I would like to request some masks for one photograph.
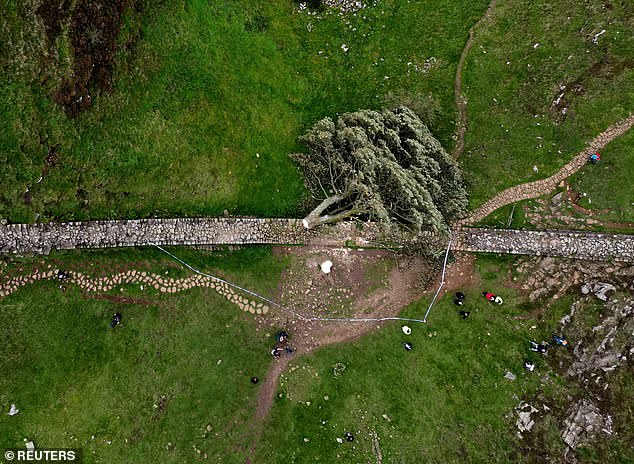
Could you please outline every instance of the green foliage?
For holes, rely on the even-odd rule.
[[[301,177],[288,154],[299,149],[297,138],[323,116],[364,108],[383,108],[387,93],[406,91],[414,95],[435,94],[440,108],[430,128],[447,145],[454,130],[453,76],[467,31],[486,7],[487,0],[440,0],[434,3],[385,0],[354,15],[327,9],[315,15],[298,11],[296,3],[288,0],[258,1],[175,0],[163,1],[135,0],[125,12],[118,40],[112,93],[93,92],[91,107],[74,119],[68,119],[51,98],[73,66],[73,53],[67,21],[55,42],[47,45],[39,18],[31,5],[44,2],[0,1],[0,63],[10,62],[11,69],[0,72],[0,156],[6,159],[0,177],[0,216],[16,221],[77,219],[126,218],[160,216],[220,215],[226,208],[230,213],[263,216],[294,216],[305,213],[299,206],[305,194]],[[52,148],[56,148],[58,162],[52,167],[45,160]],[[436,58],[432,69],[422,69],[426,59]],[[22,200],[27,187],[32,198],[29,204]]]
[[[460,215],[466,207],[467,199],[459,168],[413,111],[404,106],[393,110],[375,111],[365,110],[340,115],[335,123],[329,118],[321,120],[300,140],[308,149],[308,153],[297,153],[291,156],[302,166],[307,184],[313,193],[326,198],[305,220],[309,226],[332,222],[354,215],[363,215],[388,226],[395,224],[403,225],[415,232],[426,230],[446,233],[448,221]]]
[[[497,2],[490,19],[477,30],[463,73],[463,90],[468,100],[468,127],[465,139],[465,150],[461,160],[469,184],[470,208],[479,206],[495,194],[510,186],[552,175],[566,163],[594,137],[613,123],[627,116],[634,108],[634,4],[627,1],[614,2],[563,0],[512,0]],[[616,176],[603,176],[611,188],[605,188],[605,193],[620,190],[617,195],[630,197],[631,183],[619,181]],[[630,141],[629,148],[618,156],[623,161],[633,153]],[[533,173],[532,166],[538,166],[539,174]]]

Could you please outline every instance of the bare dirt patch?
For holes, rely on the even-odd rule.
[[[356,250],[344,248],[295,247],[275,247],[275,253],[292,256],[292,262],[282,277],[277,299],[287,308],[303,316],[343,318],[370,318],[396,315],[406,304],[423,295],[423,291],[415,288],[417,274],[432,267],[420,258],[397,262],[391,252],[376,250]],[[309,352],[321,346],[354,339],[381,325],[377,322],[336,322],[310,321],[289,312],[276,311],[272,318],[264,322],[264,329],[283,328],[292,334],[291,344],[296,350],[293,354],[284,356],[274,361],[260,390],[255,416],[258,421],[267,415],[272,404],[279,376],[295,356]],[[320,264],[327,260],[333,261],[332,271],[327,275],[321,271]]]
[[[150,306],[159,304],[159,302],[147,299],[130,297],[124,297],[115,295],[105,294],[91,294],[85,293],[84,296],[87,299],[97,299],[109,301],[118,304],[130,304],[142,306]]]
[[[128,0],[80,0],[73,12],[70,22],[70,39],[73,51],[74,63],[72,75],[66,78],[54,96],[55,101],[64,107],[65,112],[70,116],[76,116],[91,105],[92,99],[91,92],[97,89],[107,92],[112,90],[113,73],[117,40],[123,13],[128,4]],[[54,38],[60,31],[64,13],[69,9],[58,8],[48,1],[37,11],[45,19],[49,40]]]

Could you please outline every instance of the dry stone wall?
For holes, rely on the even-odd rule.
[[[513,230],[505,229],[484,229],[471,228],[459,230],[453,249],[462,251],[504,253],[540,256],[556,256],[590,260],[634,262],[634,236],[622,234],[607,234],[587,232],[563,231],[558,230],[544,231]]]
[[[51,249],[63,250],[79,248],[100,248],[157,245],[178,245],[271,244],[275,243],[300,244],[312,239],[317,239],[317,234],[304,230],[300,220],[286,219],[218,218],[180,218],[176,219],[155,219],[100,221],[36,224],[13,224],[0,226],[0,253],[25,253],[48,254]]]
[[[0,225],[0,253],[37,254],[48,254],[52,249],[63,250],[79,248],[100,248],[163,245],[234,245],[267,244],[343,246],[350,244],[369,246],[374,238],[374,228],[369,224],[360,229],[356,223],[341,223],[337,225],[306,230],[299,219],[209,218],[185,218],[181,219],[153,219],[122,221],[97,221],[41,224],[22,224]],[[457,230],[452,248],[461,251],[505,253],[544,256],[560,256],[583,259],[634,262],[634,236],[583,232],[462,228]],[[444,247],[444,240],[425,238],[429,243],[434,242],[438,248]]]

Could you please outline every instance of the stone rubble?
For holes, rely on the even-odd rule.
[[[606,294],[609,292],[616,292],[616,287],[609,283],[599,282],[593,284],[584,284],[581,288],[582,294],[587,295],[591,293],[602,301],[607,302],[610,297]]]
[[[551,301],[560,299],[568,290],[577,289],[584,295],[597,292],[608,299],[612,291],[634,291],[634,266],[620,262],[606,262],[582,260],[561,259],[550,257],[529,257],[518,260],[515,269],[517,273],[526,276],[521,285],[521,289],[529,292],[529,301],[533,302],[546,297]],[[598,275],[601,279],[611,282],[595,283]]]
[[[515,409],[518,416],[516,423],[516,425],[520,433],[530,431],[533,427],[535,423],[534,419],[531,418],[531,414],[539,411],[530,404],[522,401]]]
[[[583,399],[572,405],[564,422],[565,427],[561,435],[563,440],[570,448],[575,449],[581,444],[586,443],[592,440],[600,433],[604,433],[608,435],[612,435],[612,419],[610,415],[603,416],[597,406],[587,399]]]
[[[625,300],[611,300],[604,306],[607,313],[599,325],[593,327],[592,331],[599,334],[600,342],[594,346],[585,346],[581,340],[574,345],[573,353],[575,360],[566,373],[570,376],[576,376],[586,383],[590,381],[599,382],[603,373],[612,371],[627,361],[629,354],[628,347],[634,346],[634,299],[629,298]]]

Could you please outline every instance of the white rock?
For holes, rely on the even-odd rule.
[[[15,404],[11,404],[10,410],[8,414],[9,416],[13,416],[17,414],[20,411],[16,408]]]
[[[326,273],[327,274],[331,272],[331,267],[332,269],[333,263],[329,260],[327,260],[320,265],[322,272]]]

